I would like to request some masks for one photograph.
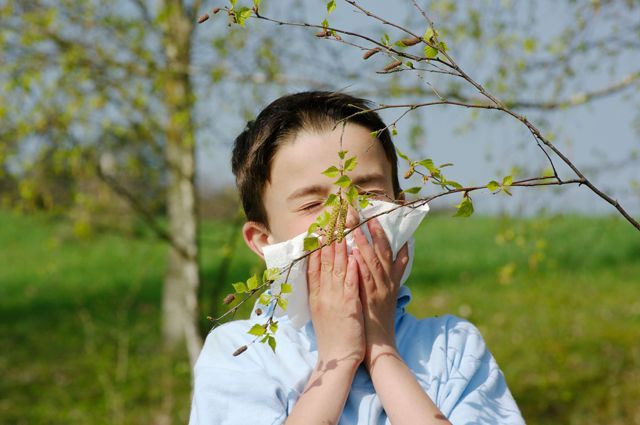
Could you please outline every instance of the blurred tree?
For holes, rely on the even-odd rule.
[[[170,0],[147,2],[143,0],[103,1],[99,0],[61,1],[28,0],[19,2],[0,2],[0,18],[3,22],[0,34],[0,82],[3,86],[0,103],[0,149],[2,186],[13,192],[5,195],[4,202],[25,209],[43,207],[60,211],[70,208],[76,219],[76,234],[83,235],[90,231],[90,218],[103,209],[113,209],[113,204],[120,199],[143,218],[170,246],[163,296],[163,328],[165,344],[173,351],[185,340],[192,363],[201,349],[201,338],[197,326],[197,291],[199,283],[197,206],[195,183],[195,155],[194,94],[192,61],[197,2]],[[165,208],[169,217],[166,228],[154,218]]]

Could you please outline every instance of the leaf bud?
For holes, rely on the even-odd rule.
[[[363,59],[366,60],[377,53],[381,51],[382,50],[378,47],[371,49],[366,51],[363,55]]]
[[[261,308],[256,308],[255,312],[257,315],[261,315],[263,311],[262,310]]]
[[[405,38],[399,41],[406,46],[412,46],[421,42],[423,40],[419,37],[408,37],[410,38]]]
[[[411,177],[413,175],[414,171],[414,167],[412,166],[410,166],[410,167],[406,172],[404,175],[404,178],[407,179]]]
[[[219,7],[217,7],[213,9],[212,12],[214,14],[218,14],[216,13],[220,12],[221,8]]]
[[[206,14],[206,13],[199,17],[199,18],[197,22],[200,24],[206,21],[210,18],[209,14]]]
[[[398,67],[402,64],[402,61],[398,61],[400,60],[389,63],[391,64],[386,65],[383,69],[383,71],[390,71]]]
[[[233,356],[237,356],[241,354],[248,349],[246,345],[244,345],[240,347],[233,353]]]
[[[229,294],[223,299],[224,304],[228,304],[232,302],[235,298],[235,295],[233,294]]]

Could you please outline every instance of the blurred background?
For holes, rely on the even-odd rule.
[[[251,2],[164,0],[0,0],[0,387],[0,424],[155,424],[186,423],[190,409],[191,367],[214,318],[228,310],[221,300],[233,290],[231,284],[263,271],[264,265],[245,245],[239,232],[244,221],[229,163],[234,139],[265,105],[285,93],[311,89],[340,90],[384,104],[418,103],[443,98],[477,101],[481,95],[461,78],[419,71],[379,73],[392,59],[380,53],[365,61],[355,42],[369,49],[374,45],[343,34],[342,41],[314,36],[318,29],[276,24],[254,16]],[[582,185],[511,189],[512,196],[486,191],[472,192],[475,213],[469,218],[453,217],[460,195],[438,197],[416,235],[416,260],[409,283],[413,298],[407,309],[418,318],[453,313],[478,325],[525,417],[531,424],[640,424],[640,233],[609,204]],[[426,10],[459,66],[512,109],[526,116],[598,187],[618,202],[637,220],[640,216],[640,3],[632,0],[588,1],[436,0],[416,2]],[[454,164],[444,169],[447,178],[466,186],[482,185],[510,174],[516,179],[549,175],[549,161],[523,124],[503,113],[440,106],[414,110],[397,123],[396,146],[412,159]],[[259,14],[276,20],[320,25],[325,18],[331,26],[393,43],[407,35],[338,0],[334,9],[326,1],[262,0]],[[428,25],[411,0],[392,2],[373,0],[362,4],[376,15],[422,35]],[[403,188],[420,185],[420,177],[402,178],[409,165],[400,159],[399,174]],[[561,178],[574,178],[571,169],[550,155]],[[387,124],[398,118],[402,109],[380,111]],[[233,22],[225,9],[214,15],[214,7],[233,7],[240,19]],[[439,187],[427,183],[418,196],[438,194]],[[249,317],[249,302],[234,317]]]

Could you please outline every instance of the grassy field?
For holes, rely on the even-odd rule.
[[[620,219],[562,216],[523,220],[481,217],[461,219],[430,215],[416,234],[416,259],[409,283],[414,296],[407,309],[419,318],[450,313],[467,318],[478,326],[505,375],[507,382],[529,424],[640,424],[640,234]],[[46,215],[22,216],[0,211],[0,424],[120,424],[185,423],[190,409],[189,366],[186,357],[168,359],[162,355],[159,317],[165,246],[143,231],[135,237],[100,232],[90,239],[76,239],[68,222]],[[203,226],[202,249],[203,276],[207,288],[216,283],[223,246],[232,231],[228,223],[208,222]],[[230,266],[225,284],[248,278],[247,271],[259,272],[262,265],[240,240]]]

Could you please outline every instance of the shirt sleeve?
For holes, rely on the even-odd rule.
[[[234,337],[243,333],[219,327],[209,335],[194,369],[194,386],[189,425],[218,425],[247,424],[266,425],[281,424],[286,420],[287,410],[287,395],[277,380],[270,377],[260,365],[252,360],[250,350],[256,347],[251,347],[244,353],[237,357],[231,355],[238,341],[233,341]]]
[[[520,411],[514,399],[507,386],[504,376],[492,354],[488,349],[480,332],[471,322],[452,316],[448,328],[447,352],[449,376],[444,386],[443,403],[449,413],[448,418],[453,425],[474,424],[509,424],[520,425],[525,423]]]

